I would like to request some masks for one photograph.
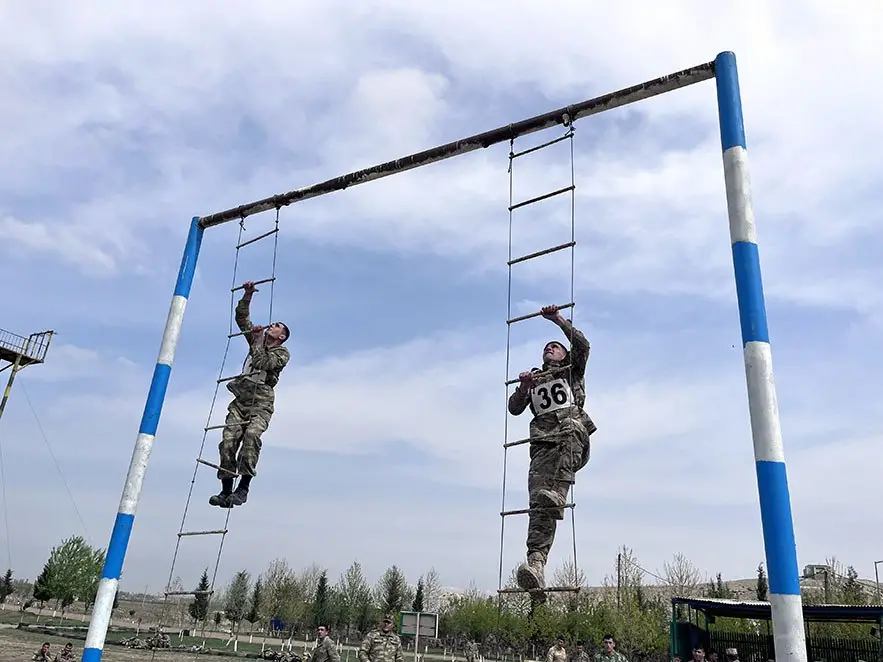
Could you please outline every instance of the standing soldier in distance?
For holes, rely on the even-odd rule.
[[[362,642],[358,654],[358,662],[403,662],[403,651],[400,636],[392,629],[393,621],[391,615],[384,615],[379,628],[368,633]]]
[[[311,654],[310,662],[340,662],[340,655],[334,643],[330,638],[327,625],[319,625],[317,629],[317,644]]]
[[[253,294],[258,291],[253,282],[243,283],[244,293],[235,309],[236,323],[249,344],[249,352],[240,375],[226,384],[234,398],[229,404],[221,441],[219,445],[220,469],[217,474],[222,484],[221,492],[208,500],[211,505],[229,508],[246,503],[251,480],[255,475],[261,448],[261,436],[267,429],[274,411],[275,389],[281,372],[290,360],[289,350],[282,345],[289,336],[289,328],[283,322],[275,322],[266,327],[254,325],[250,320],[249,309]],[[234,493],[233,489],[233,475],[242,476]]]
[[[552,340],[544,346],[542,368],[520,373],[518,388],[509,396],[508,409],[512,415],[520,415],[529,407],[533,417],[530,424],[530,462],[528,478],[529,508],[544,508],[530,513],[527,532],[527,561],[517,569],[517,582],[522,589],[531,593],[535,600],[543,600],[545,584],[545,565],[556,534],[557,520],[563,519],[566,496],[577,472],[589,461],[590,435],[596,431],[596,426],[583,408],[585,401],[585,370],[590,351],[590,345],[584,334],[560,314],[556,305],[542,307],[542,316],[557,325],[569,339],[571,346],[570,352],[558,341]]]

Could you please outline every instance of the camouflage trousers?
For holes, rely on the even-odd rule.
[[[220,468],[244,476],[255,476],[262,445],[261,436],[267,429],[274,410],[272,402],[257,400],[246,402],[237,397],[230,402],[221,440],[219,444]],[[232,478],[226,471],[218,471],[218,479]]]
[[[588,461],[589,436],[582,425],[567,425],[560,435],[547,436],[543,441],[531,443],[531,459],[528,476],[529,507],[538,507],[537,494],[540,490],[548,490],[558,494],[565,502],[571,485],[575,483],[575,475]],[[554,510],[542,510],[530,513],[527,531],[527,554],[540,553],[546,560],[555,539],[558,520],[562,520],[564,516],[564,508]]]

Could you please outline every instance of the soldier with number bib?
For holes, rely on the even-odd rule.
[[[585,370],[591,346],[585,336],[560,314],[556,305],[542,307],[542,317],[556,324],[570,341],[570,352],[562,343],[552,340],[544,346],[542,369],[535,368],[519,375],[520,384],[508,400],[509,413],[518,416],[529,407],[533,417],[530,426],[530,464],[528,478],[529,508],[543,508],[530,513],[527,534],[527,561],[518,568],[517,581],[521,588],[532,593],[536,599],[542,600],[541,590],[545,588],[544,570],[555,536],[558,520],[563,519],[567,494],[576,474],[589,461],[590,435],[596,431],[596,426],[583,408],[585,401]]]

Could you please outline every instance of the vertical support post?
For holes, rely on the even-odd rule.
[[[82,662],[100,662],[115,598],[145,474],[159,422],[186,306],[194,276],[203,234],[197,217],[193,217],[187,238],[154,372],[149,389],[118,511],[113,527],[82,656]]]
[[[776,661],[781,662],[807,662],[807,656],[795,537],[775,386],[751,193],[741,99],[735,55],[731,52],[722,52],[715,59],[716,85],[729,223],[746,374],[747,389],[765,553],[769,579],[769,589]]]
[[[14,381],[17,373],[21,368],[21,362],[23,357],[23,353],[18,353],[13,364],[10,369],[10,374],[2,398],[0,401],[0,418],[2,418],[7,403],[9,399]],[[26,353],[28,351],[27,347],[22,351]]]
[[[876,592],[877,602],[879,603],[883,602],[881,599],[881,588],[878,567],[883,561],[875,561],[874,564],[875,576]],[[883,631],[881,631],[881,640],[883,640]]]

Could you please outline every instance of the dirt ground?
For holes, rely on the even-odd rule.
[[[0,627],[0,662],[30,662],[33,655],[40,647],[44,641],[50,641],[52,654],[61,650],[67,641],[65,638],[18,630],[13,627]],[[104,650],[102,659],[111,662],[150,662],[153,651],[128,649],[118,645],[107,645]],[[198,657],[192,653],[156,651],[155,662],[194,662]],[[78,658],[82,656],[83,640],[71,640]],[[229,658],[211,656],[198,659],[224,660]]]

